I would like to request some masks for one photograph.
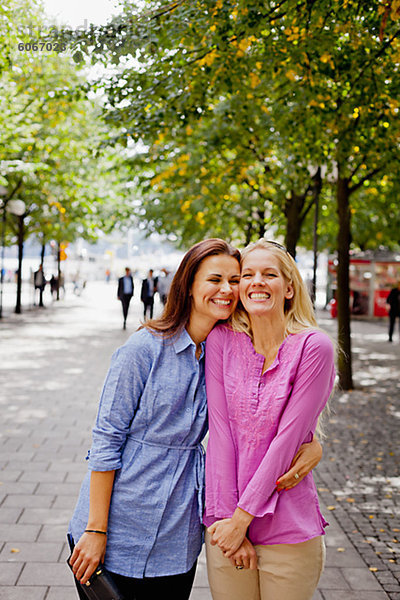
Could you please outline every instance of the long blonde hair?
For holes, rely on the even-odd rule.
[[[299,271],[294,259],[283,246],[274,242],[261,239],[248,245],[241,253],[241,265],[248,254],[255,250],[260,249],[267,250],[277,257],[280,270],[285,279],[293,288],[293,297],[290,299],[285,299],[284,312],[286,318],[285,329],[286,335],[298,333],[308,329],[320,330],[315,319],[314,309],[308,291]],[[253,340],[253,335],[250,320],[248,315],[240,301],[239,302],[236,309],[231,318],[231,325],[233,330],[246,333]],[[330,413],[329,401],[319,417],[315,432],[321,442],[326,436],[324,429],[324,421]],[[335,347],[336,343],[332,340]]]
[[[277,258],[280,270],[285,280],[293,287],[293,298],[285,300],[284,309],[285,319],[286,317],[285,331],[286,335],[300,332],[310,328],[318,329],[313,306],[308,291],[295,262],[293,258],[284,247],[274,242],[261,239],[248,245],[241,253],[241,266],[244,260],[252,251],[260,249],[266,250],[271,253]],[[241,302],[239,302],[235,311],[231,318],[232,328],[237,331],[244,332],[252,338],[252,333],[250,319]]]

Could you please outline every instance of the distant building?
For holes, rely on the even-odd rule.
[[[396,286],[400,276],[400,253],[384,250],[368,251],[350,254],[350,307],[352,315],[375,317],[384,317],[388,315],[386,299],[391,289]],[[336,317],[336,276],[337,258],[331,256],[328,261],[327,301],[331,304],[331,315]]]

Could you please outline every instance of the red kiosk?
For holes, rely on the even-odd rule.
[[[398,253],[382,250],[377,251],[368,251],[350,254],[350,306],[352,315],[371,317],[386,317],[388,313],[386,303],[386,299],[391,289],[396,286],[400,278],[400,252]],[[329,257],[328,262],[328,298],[330,298],[331,316],[335,318],[337,313],[336,304],[336,273],[337,261],[336,257]]]

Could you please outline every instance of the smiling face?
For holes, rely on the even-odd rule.
[[[237,304],[239,293],[240,269],[238,261],[234,258],[226,254],[208,256],[202,261],[196,273],[191,290],[192,304],[190,318],[191,323],[197,321],[201,321],[202,325],[211,329],[218,320],[224,320],[229,318]]]
[[[243,260],[242,265],[240,287],[240,299],[245,309],[250,316],[284,316],[285,299],[293,298],[293,287],[282,274],[280,267],[279,260],[272,251],[262,248],[257,248],[248,253]]]

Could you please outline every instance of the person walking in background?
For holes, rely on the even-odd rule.
[[[39,293],[39,307],[44,307],[43,298],[43,294],[46,284],[46,279],[44,275],[43,269],[43,265],[41,264],[40,264],[38,269],[34,274],[34,283],[35,293],[37,289]]]
[[[126,329],[126,324],[129,308],[130,302],[132,298],[134,291],[134,284],[130,269],[127,266],[125,269],[125,275],[118,280],[118,290],[117,295],[119,300],[121,301],[123,314],[123,329]]]
[[[216,326],[208,337],[206,347],[206,377],[209,417],[209,439],[206,458],[206,504],[204,522],[207,527],[206,542],[209,581],[214,600],[268,600],[281,598],[285,600],[311,600],[323,569],[325,550],[323,539],[326,522],[320,512],[313,476],[295,468],[291,470],[291,479],[282,493],[277,489],[282,473],[288,470],[301,445],[312,440],[319,416],[329,398],[334,382],[334,349],[330,338],[317,327],[309,294],[294,260],[284,247],[262,239],[243,250],[241,263],[240,302],[229,323]]]
[[[154,301],[154,296],[157,290],[158,277],[153,277],[153,270],[150,268],[147,278],[143,279],[142,283],[141,292],[141,301],[143,302],[144,310],[144,320],[146,320],[146,315],[149,310],[149,318],[152,319],[153,317]]]
[[[166,304],[168,295],[173,275],[168,269],[164,268],[160,270],[163,272],[163,276],[158,278],[157,285],[157,290],[161,301],[164,307]]]
[[[395,324],[396,318],[399,318],[399,337],[400,335],[400,280],[399,280],[396,287],[391,290],[386,300],[386,302],[389,307],[389,342],[392,342],[393,335]]]

